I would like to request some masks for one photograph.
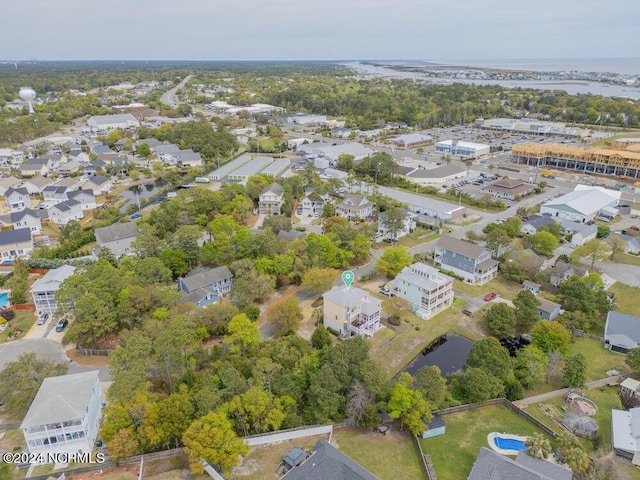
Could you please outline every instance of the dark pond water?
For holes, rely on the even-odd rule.
[[[160,187],[164,186],[164,182],[161,180],[157,180],[154,182],[150,182],[131,187],[123,191],[120,195],[128,200],[120,209],[121,214],[125,212],[131,207],[137,205],[137,199],[138,198],[142,204],[146,199],[156,194]],[[137,193],[137,198],[136,197],[136,191]]]
[[[466,361],[468,351],[473,347],[474,343],[466,338],[453,334],[448,334],[439,341],[436,341],[434,346],[429,349],[425,345],[425,349],[403,370],[414,376],[421,367],[435,365],[439,367],[443,376],[447,376],[459,370]]]

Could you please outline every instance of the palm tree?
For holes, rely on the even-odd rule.
[[[566,450],[573,448],[579,447],[579,442],[577,437],[573,433],[566,431],[561,432],[556,438],[558,445]]]
[[[568,449],[565,453],[564,458],[565,463],[575,472],[579,474],[583,474],[587,473],[591,465],[591,461],[587,454],[581,448],[577,447],[573,447]]]
[[[491,174],[493,170],[494,170],[495,166],[493,163],[488,165],[488,168],[490,172]]]
[[[536,458],[542,459],[546,459],[552,451],[551,445],[548,439],[541,433],[535,433],[527,439],[526,443],[527,449],[527,453],[532,456]]]

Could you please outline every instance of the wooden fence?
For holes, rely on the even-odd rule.
[[[80,347],[76,345],[75,349],[79,353],[83,355],[87,355],[106,356],[113,352],[113,349],[103,349],[105,350],[97,349],[89,349]]]
[[[437,476],[435,471],[431,462],[430,456],[424,453],[421,446],[418,436],[414,436],[414,441],[416,446],[426,475],[428,480],[437,480]]]
[[[594,335],[587,333],[582,330],[577,329],[573,329],[572,331],[573,335],[574,335],[591,339],[596,340],[602,342],[604,342],[604,338],[599,336]]]
[[[27,303],[23,304],[14,304],[10,307],[16,310],[28,310],[35,311],[36,307],[35,308],[35,304],[29,303]]]

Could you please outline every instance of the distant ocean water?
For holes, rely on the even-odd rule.
[[[455,60],[443,59],[425,60],[425,62],[447,65],[458,66],[485,67],[545,72],[558,71],[573,71],[586,72],[615,73],[627,75],[640,75],[640,58],[586,58],[576,59],[571,59],[459,59]]]

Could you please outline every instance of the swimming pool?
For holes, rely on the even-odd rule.
[[[0,308],[4,308],[5,307],[8,305],[8,299],[9,293],[7,292],[3,292],[1,293],[0,294]]]
[[[496,446],[502,450],[525,451],[528,449],[524,441],[510,438],[502,438],[496,435],[493,440]]]

